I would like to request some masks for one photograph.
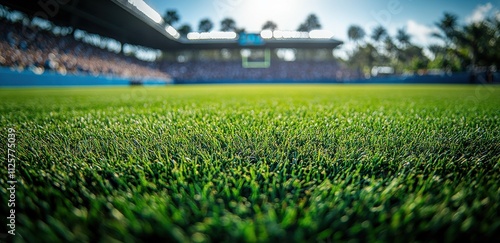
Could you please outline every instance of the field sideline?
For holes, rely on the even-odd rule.
[[[88,241],[109,241],[146,242],[156,239],[184,242],[320,242],[343,241],[450,242],[459,241],[492,242],[500,238],[500,86],[422,85],[207,85],[163,87],[0,89],[1,154],[7,159],[8,128],[14,128],[16,136],[16,239],[29,242]],[[0,170],[2,222],[9,214],[7,183],[7,163]],[[8,231],[5,223],[1,223],[0,235]]]

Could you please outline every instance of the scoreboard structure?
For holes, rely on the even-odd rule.
[[[262,49],[254,48],[257,47],[261,47],[265,45],[265,41],[259,34],[251,33],[243,33],[239,35],[238,44],[243,48],[248,47],[255,47],[250,49],[241,49],[242,65],[243,68],[266,68],[270,67],[271,63],[271,52],[269,48]]]
[[[251,33],[242,33],[239,35],[238,42],[240,46],[263,46],[265,43],[264,39],[259,35],[261,34]]]
[[[330,35],[326,36],[318,36],[316,31],[307,32],[287,31],[279,31],[264,30],[259,33],[247,33],[243,32],[238,34],[234,32],[205,32],[201,33],[193,32],[188,34],[186,38],[181,38],[177,41],[182,44],[177,50],[203,50],[226,49],[239,50],[241,54],[242,68],[268,68],[271,64],[271,54],[273,50],[280,49],[333,49],[343,43],[339,40],[333,39]]]

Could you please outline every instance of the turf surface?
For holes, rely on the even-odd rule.
[[[386,86],[382,85],[346,86],[251,86],[181,86],[161,88],[72,88],[50,89],[0,89],[1,154],[6,159],[7,127],[16,129],[17,180],[16,203],[16,236],[8,239],[33,242],[117,240],[130,242],[157,239],[186,242],[325,241],[349,240],[364,241],[493,241],[500,237],[500,86]],[[8,216],[7,165],[0,171],[2,219]],[[1,224],[2,233],[7,232],[6,222]]]

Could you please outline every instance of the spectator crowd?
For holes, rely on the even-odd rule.
[[[15,23],[0,18],[0,66],[9,67],[20,71],[25,70],[30,70],[39,74],[49,71],[57,72],[63,75],[70,74],[82,74],[98,76],[109,76],[136,79],[144,79],[148,78],[168,80],[172,78],[166,73],[160,70],[157,63],[142,61],[134,57],[130,57],[112,52],[75,40],[71,35],[63,36],[58,36],[48,31],[38,29],[37,27],[25,27],[20,22]]]
[[[175,80],[197,80],[201,81],[216,80],[262,80],[266,81],[279,80],[302,81],[325,80],[332,80],[343,81],[357,79],[361,77],[361,73],[354,72],[343,67],[338,63],[334,61],[294,61],[290,62],[273,60],[268,68],[243,68],[241,61],[197,61],[181,63],[175,62],[163,62],[160,68],[172,76]]]

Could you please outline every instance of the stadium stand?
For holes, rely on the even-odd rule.
[[[231,60],[202,60],[194,59],[187,62],[167,61],[163,60],[153,61],[142,61],[133,56],[129,56],[104,49],[83,42],[71,34],[63,35],[33,26],[28,27],[20,21],[13,21],[7,18],[0,18],[0,66],[19,71],[30,71],[36,74],[50,74],[64,75],[68,74],[86,76],[123,78],[135,82],[150,79],[172,81],[181,81],[202,82],[224,80],[247,81],[245,80],[276,81],[307,82],[325,80],[340,82],[355,80],[362,78],[362,73],[348,69],[333,59],[321,61],[299,60],[290,62],[277,59],[273,59],[269,68],[243,68],[241,61]],[[333,41],[327,45],[337,46],[337,42]],[[218,48],[211,41],[213,48]],[[189,45],[193,48],[197,45]]]
[[[269,68],[243,68],[240,61],[193,61],[184,63],[172,62],[162,62],[161,69],[170,74],[176,80],[195,80],[202,81],[225,80],[252,80],[275,81],[279,80],[300,81],[332,80],[345,81],[361,78],[361,74],[347,69],[335,61],[296,61],[292,62],[282,61],[273,61]]]
[[[62,75],[71,74],[120,77],[140,80],[149,78],[164,79],[207,81],[212,80],[288,80],[292,81],[335,80],[342,81],[360,78],[359,74],[351,71],[334,61],[297,61],[293,62],[279,61],[274,61],[269,68],[247,69],[242,67],[241,62],[235,61],[202,61],[178,62],[164,61],[152,62],[142,61],[135,58],[116,53],[75,40],[72,35],[58,36],[51,32],[34,27],[25,29],[19,21],[15,23],[5,19],[0,19],[0,66],[8,67],[19,71],[28,70],[38,74],[46,72],[56,72]]]
[[[158,63],[142,61],[134,57],[130,57],[105,50],[90,45],[76,40],[71,35],[63,36],[57,36],[51,32],[39,29],[37,27],[23,28],[22,24],[18,22],[15,23],[5,19],[0,19],[0,58],[0,66],[9,67],[20,71],[25,70],[30,70],[37,74],[41,74],[45,72],[56,72],[63,75],[70,74],[74,74],[100,76],[108,76],[135,79],[153,78],[158,79],[170,80],[172,78],[168,74],[160,70]]]
[[[52,27],[62,27],[76,30],[73,34],[63,35],[35,27],[26,28],[27,24],[33,21],[37,14],[47,10],[40,1],[0,1],[0,76],[1,80],[0,85],[34,85],[72,83],[65,75],[69,74],[83,79],[75,84],[149,84],[191,83],[272,82],[304,82],[333,83],[337,82],[362,83],[491,83],[498,82],[497,69],[474,68],[462,73],[434,72],[410,73],[403,75],[382,75],[366,76],[359,70],[351,70],[331,56],[299,55],[292,61],[285,61],[277,55],[280,48],[297,51],[324,50],[328,53],[343,43],[333,38],[318,38],[306,37],[295,38],[275,37],[264,39],[259,33],[243,33],[236,38],[202,38],[204,33],[199,33],[197,38],[182,37],[171,25],[165,25],[159,14],[152,17],[128,0],[110,0],[66,1],[61,5],[53,6],[50,20]],[[147,51],[152,50],[158,54],[148,61],[140,60],[133,55],[126,55],[97,47],[77,37],[77,30],[122,44],[122,47],[134,46]],[[265,68],[245,68],[245,63],[249,60],[241,52],[246,49],[270,51],[270,60],[265,59]],[[196,54],[206,51],[214,52],[228,50],[239,53],[240,62],[237,54],[227,58],[210,54],[205,57]],[[25,19],[14,21],[7,16],[15,12],[21,13]],[[163,60],[154,59],[164,53]],[[190,58],[182,59],[183,52]]]

